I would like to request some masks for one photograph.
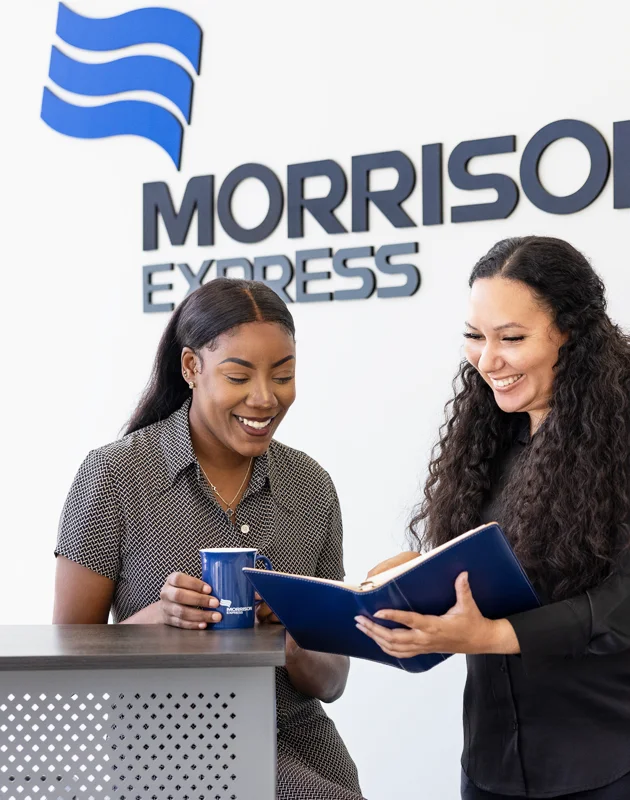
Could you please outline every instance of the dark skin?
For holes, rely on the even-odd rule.
[[[182,380],[195,382],[189,419],[192,444],[199,462],[209,479],[228,502],[239,492],[231,507],[237,506],[249,480],[251,459],[264,453],[280,423],[295,400],[295,341],[280,324],[256,322],[245,324],[219,337],[213,349],[206,347],[197,353],[185,347],[181,355]],[[107,624],[115,588],[113,581],[59,555],[57,559],[53,620],[54,624]],[[167,577],[160,593],[160,600],[128,618],[122,624],[164,624],[189,629],[199,629],[221,619],[216,598],[210,596],[211,587],[193,576],[175,572]],[[286,639],[286,665],[291,681],[298,691],[326,702],[335,701],[344,691],[350,662],[346,657],[302,650],[288,633]],[[265,603],[257,604],[257,624],[278,624],[277,619]],[[255,435],[243,420],[265,426],[262,435]],[[225,510],[227,504],[216,498]]]

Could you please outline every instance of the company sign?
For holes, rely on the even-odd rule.
[[[614,122],[611,146],[594,126],[582,120],[562,119],[542,127],[519,152],[515,134],[461,141],[446,155],[443,143],[422,144],[413,158],[399,150],[352,156],[350,175],[332,158],[288,165],[282,176],[261,163],[243,163],[219,181],[212,173],[190,177],[181,195],[174,197],[166,181],[146,183],[143,188],[142,235],[144,252],[158,251],[160,219],[172,247],[183,246],[196,228],[199,263],[150,263],[142,267],[142,295],[144,312],[169,312],[175,303],[162,301],[160,294],[173,289],[167,275],[179,271],[186,279],[189,293],[210,278],[230,274],[265,282],[287,302],[309,303],[336,300],[364,300],[375,294],[380,299],[411,296],[420,288],[421,278],[417,263],[418,241],[389,244],[383,241],[358,247],[297,248],[293,253],[271,252],[261,244],[280,227],[288,240],[303,240],[307,216],[338,243],[344,234],[368,232],[371,210],[376,207],[393,228],[406,229],[438,225],[504,219],[512,214],[522,196],[546,214],[574,214],[595,202],[612,174],[614,209],[630,208],[630,121]],[[203,34],[198,24],[184,12],[162,8],[140,8],[111,18],[94,18],[81,15],[60,2],[56,30],[60,44],[52,47],[49,75],[51,85],[44,89],[41,117],[52,129],[75,138],[96,139],[132,133],[157,144],[180,169],[185,125],[190,124],[195,76],[200,72]],[[539,175],[539,161],[550,144],[565,138],[580,141],[589,153],[590,171],[582,186],[568,196],[555,196],[543,185]],[[263,220],[253,228],[243,227],[233,214],[232,199],[239,186],[248,179],[260,182],[268,198]],[[476,158],[513,153],[518,160],[518,177],[496,172],[475,175],[469,168]],[[445,209],[444,182],[469,193],[493,188],[497,198],[491,202],[458,204]],[[185,59],[190,69],[160,55],[131,55],[113,59],[115,50],[141,44],[170,46]],[[233,256],[219,260],[208,257],[218,227],[236,244]],[[152,92],[157,102],[123,99],[93,104],[95,99],[139,90]],[[372,190],[374,174],[383,169],[395,171],[397,184],[389,190]],[[318,283],[332,277],[356,279],[353,288],[318,289]],[[316,198],[306,190],[310,179],[328,178],[329,192]],[[350,192],[351,224],[347,229],[336,212]],[[79,60],[75,48],[91,53],[106,53],[111,59],[97,63]],[[381,285],[382,275],[398,275],[403,280],[395,286]],[[238,244],[261,245],[259,254],[238,252]],[[415,204],[410,199],[420,174],[421,200]]]
[[[613,123],[612,157],[607,141],[592,125],[580,120],[564,119],[547,124],[530,139],[520,155],[519,181],[503,173],[473,174],[468,169],[476,157],[518,152],[516,135],[461,141],[449,154],[444,170],[444,146],[438,142],[421,146],[418,164],[400,150],[353,156],[349,176],[333,158],[289,165],[282,178],[262,164],[243,164],[229,173],[217,188],[214,174],[190,178],[183,194],[175,203],[166,181],[144,184],[143,207],[143,250],[158,250],[158,221],[162,219],[171,246],[185,245],[195,217],[198,248],[213,247],[217,223],[234,242],[260,244],[282,224],[289,240],[304,238],[304,220],[307,213],[327,234],[336,237],[350,232],[335,213],[350,189],[351,232],[369,231],[371,207],[376,207],[394,228],[443,225],[447,211],[452,223],[505,219],[512,214],[522,195],[543,212],[562,215],[579,212],[595,201],[608,181],[612,166],[615,209],[630,208],[630,120]],[[297,250],[293,255],[267,253],[251,258],[240,255],[227,259],[203,259],[196,269],[187,264],[156,264],[143,267],[144,311],[171,311],[173,304],[159,302],[158,293],[173,286],[153,283],[155,273],[178,270],[185,276],[191,292],[209,277],[222,275],[237,266],[243,276],[268,283],[287,303],[366,299],[374,293],[381,298],[412,296],[420,285],[420,272],[415,264],[390,260],[418,253],[418,242],[336,249],[326,248]],[[538,169],[541,156],[551,144],[568,137],[584,144],[590,157],[590,173],[581,187],[568,196],[554,196],[541,182]],[[264,186],[268,199],[266,216],[256,228],[244,229],[233,216],[231,205],[234,192],[244,180],[255,179]],[[456,188],[471,192],[491,188],[497,193],[494,202],[463,204],[444,209],[444,185],[446,178]],[[361,287],[330,292],[317,291],[317,282],[330,278],[333,273],[343,278],[360,278]],[[370,190],[372,174],[385,168],[395,170],[398,182],[391,190]],[[313,199],[304,190],[309,179],[326,175],[331,185],[327,194]],[[378,287],[378,273],[405,275],[405,284],[398,286]],[[418,167],[421,176],[422,200],[417,206],[403,205],[416,186]],[[269,281],[265,271],[273,266],[280,276]],[[290,296],[288,286],[295,280],[295,296]],[[348,260],[362,260],[362,265],[348,265]],[[307,266],[319,263],[311,272]]]
[[[79,104],[61,96],[58,89],[72,94],[73,100],[103,97],[133,91],[149,91],[169,100],[178,109],[185,124],[190,124],[193,92],[193,76],[180,65],[166,58],[153,55],[136,55],[95,63],[79,60],[64,52],[63,44],[91,53],[112,53],[117,50],[135,45],[158,44],[171,46],[185,57],[196,74],[200,71],[202,35],[200,27],[188,16],[172,9],[150,8],[138,9],[112,18],[94,18],[82,16],[60,2],[56,31],[63,47],[52,46],[49,77],[55,88],[44,87],[41,117],[52,128],[62,134],[81,139],[98,139],[121,135],[136,135],[155,142],[168,154],[178,169],[181,163],[184,130],[182,122],[176,114],[158,103],[135,100],[119,100],[97,105]]]

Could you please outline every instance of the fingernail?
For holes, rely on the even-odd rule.
[[[201,629],[205,629],[206,627],[206,623],[204,622],[200,623],[199,623],[198,627]]]
[[[211,593],[211,588],[209,585],[205,584],[204,585],[202,588],[202,592],[205,593]]]
[[[208,599],[208,606],[211,607],[218,607],[219,603],[219,602],[216,598],[212,597]]]
[[[379,611],[375,613],[374,616],[375,617],[380,619],[385,618],[386,615],[383,612]]]
[[[212,615],[212,619],[214,622],[218,622],[221,621],[221,615],[217,613]]]

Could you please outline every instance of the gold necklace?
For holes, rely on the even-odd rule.
[[[220,494],[220,493],[215,485],[211,482],[199,461],[199,465],[206,480],[212,490],[217,496],[226,506],[226,513],[230,522],[235,512],[232,506],[236,500],[238,498],[249,475],[253,461],[253,457],[251,457],[243,480],[236,494],[230,503]]]

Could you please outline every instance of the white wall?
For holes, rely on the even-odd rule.
[[[58,9],[56,0],[7,4],[0,32],[3,83],[2,166],[2,302],[0,348],[3,378],[2,515],[4,557],[0,590],[0,623],[45,623],[50,621],[57,517],[71,480],[86,451],[116,437],[144,385],[166,315],[142,314],[141,265],[186,260],[195,270],[205,258],[293,253],[301,248],[418,241],[423,284],[413,298],[293,305],[299,344],[299,399],[280,432],[280,439],[313,455],[331,472],[340,492],[345,519],[347,572],[353,579],[402,547],[406,520],[416,498],[459,355],[469,270],[493,242],[506,236],[536,233],[564,237],[588,254],[607,282],[612,316],[628,324],[627,210],[614,210],[611,179],[597,201],[579,214],[555,216],[538,211],[524,196],[508,220],[454,225],[448,221],[450,205],[495,199],[491,190],[470,196],[445,183],[445,224],[396,230],[375,210],[369,232],[331,237],[309,219],[304,240],[287,240],[285,220],[266,243],[248,246],[233,242],[218,229],[215,248],[196,248],[194,231],[184,248],[163,243],[158,253],[142,253],[142,183],[164,179],[179,198],[190,176],[213,173],[219,182],[231,169],[245,162],[263,162],[284,179],[287,164],[329,158],[339,161],[349,176],[351,156],[400,148],[420,167],[421,144],[444,142],[445,159],[461,140],[515,134],[518,152],[479,160],[472,171],[500,171],[516,178],[524,144],[543,124],[572,117],[594,124],[612,147],[612,123],[630,118],[630,56],[626,40],[630,12],[622,3],[569,0],[514,2],[380,2],[357,0],[207,2],[203,0],[160,1],[195,16],[205,31],[203,65],[196,89],[192,126],[186,133],[181,174],[154,143],[131,137],[94,141],[71,140],[52,131],[38,118]],[[330,709],[358,764],[367,797],[450,800],[457,796],[463,659],[455,658],[426,675],[410,676],[368,663],[354,663],[346,696]],[[578,142],[565,140],[550,147],[540,166],[549,190],[566,195],[580,186],[589,170],[586,151]],[[236,198],[236,211],[243,224],[254,224],[264,213],[264,193],[243,185]],[[109,16],[143,5],[132,0],[72,0],[71,7],[83,14]],[[420,185],[404,206],[421,223]],[[349,196],[338,213],[350,228]],[[186,284],[179,281],[172,298],[182,298]],[[388,175],[378,177],[381,186],[393,185]]]

